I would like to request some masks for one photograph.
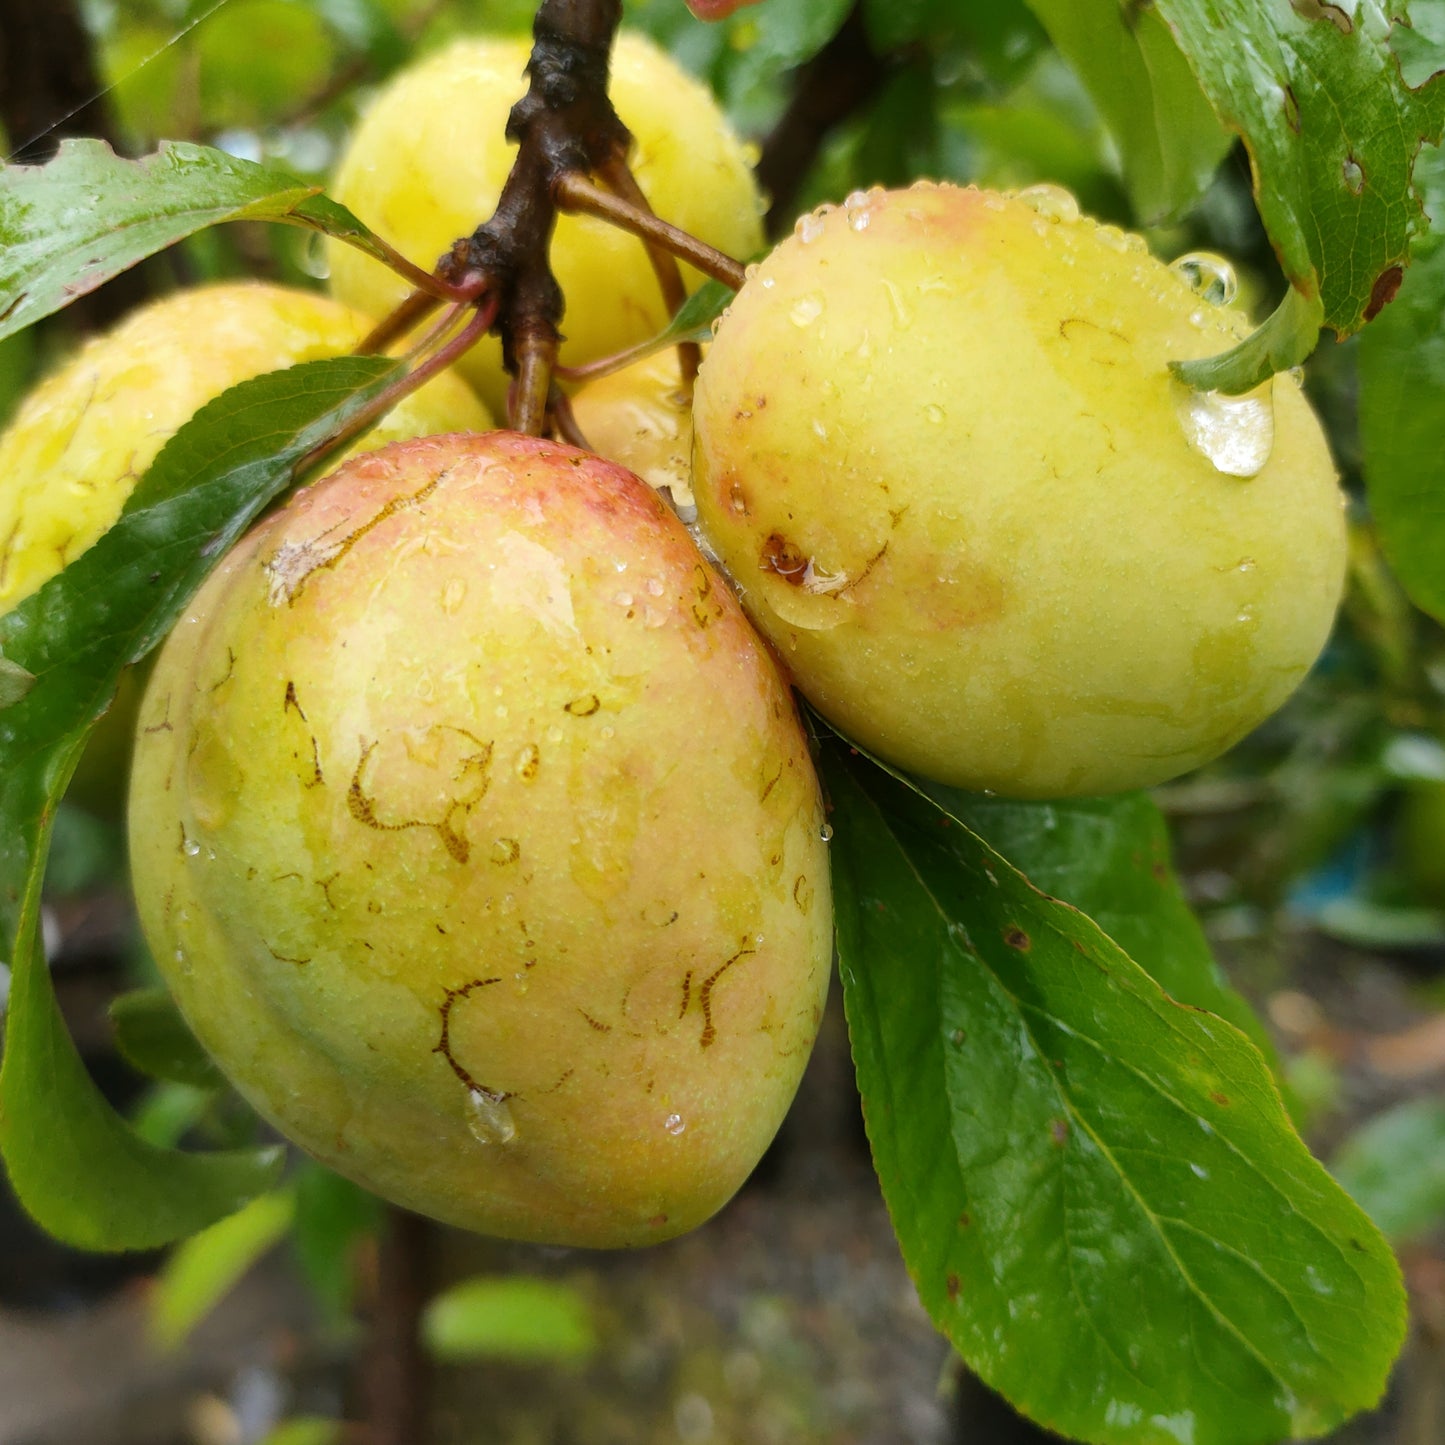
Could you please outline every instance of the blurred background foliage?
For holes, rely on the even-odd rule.
[[[1325,341],[1306,371],[1352,502],[1352,578],[1336,636],[1315,673],[1284,711],[1212,767],[1161,790],[1187,890],[1232,977],[1262,1011],[1280,1047],[1293,1105],[1312,1142],[1401,1248],[1418,1315],[1415,1336],[1385,1410],[1340,1432],[1340,1441],[1435,1445],[1445,1437],[1445,822],[1445,630],[1411,605],[1383,562],[1362,495],[1356,342]],[[934,1339],[897,1261],[858,1129],[841,1032],[834,1018],[792,1124],[742,1199],[700,1238],[622,1262],[507,1248],[429,1231],[424,1342],[444,1376],[432,1417],[437,1440],[1025,1440],[1035,1438],[958,1374]],[[626,15],[711,84],[757,149],[777,235],[804,209],[866,187],[930,176],[1004,187],[1062,183],[1099,217],[1141,231],[1164,259],[1201,248],[1231,256],[1250,307],[1264,316],[1285,283],[1252,203],[1248,158],[1234,144],[1172,216],[1137,213],[1122,148],[1085,83],[1023,0],[774,0],[713,27],[696,23],[681,0],[627,0]],[[26,1330],[51,1342],[108,1308],[117,1282],[142,1281],[125,1318],[147,1320],[146,1357],[191,1363],[154,1368],[139,1426],[110,1411],[49,1419],[0,1404],[0,1440],[178,1440],[299,1445],[344,1437],[336,1421],[366,1399],[370,1354],[398,1292],[421,1287],[389,1276],[386,1217],[373,1199],[314,1165],[297,1163],[282,1189],[161,1258],[82,1262],[41,1241],[11,1207],[0,1244],[0,1356],[27,1370]],[[118,149],[140,155],[161,139],[198,139],[322,184],[367,96],[401,64],[465,31],[527,29],[534,6],[525,0],[84,0],[82,10]],[[159,1001],[141,995],[107,1013],[117,995],[157,984],[127,909],[119,806],[124,757],[94,758],[59,817],[49,877],[48,937],[63,1003],[93,1071],[155,1141],[232,1144],[261,1137],[261,1125],[210,1072]],[[324,279],[320,251],[299,231],[243,225],[204,232],[142,268],[149,291],[242,273],[313,285]],[[83,326],[69,313],[0,345],[0,420]],[[259,1375],[253,1338],[185,1354],[235,1299],[237,1282],[264,1259],[266,1341]]]

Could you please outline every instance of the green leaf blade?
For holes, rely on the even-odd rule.
[[[976,837],[895,782],[830,745],[823,756],[836,827],[834,859],[841,973],[870,1140],[904,1254],[929,1313],[979,1374],[1034,1419],[1082,1440],[1137,1445],[1271,1445],[1288,1436],[1319,1433],[1378,1398],[1405,1326],[1399,1271],[1377,1231],[1310,1157],[1289,1125],[1261,1055],[1224,1020],[1172,1001],[1088,918],[1039,892]]]
[[[1092,96],[1121,151],[1126,183],[1139,218],[1151,224],[1184,211],[1203,194],[1231,142],[1168,28],[1153,10],[1122,5],[1116,0],[1029,0],[1030,6]]]
[[[1440,470],[1440,440],[1445,431],[1445,332],[1440,323],[1445,310],[1445,152],[1435,148],[1425,153],[1418,169],[1435,231],[1421,241],[1398,297],[1362,335],[1359,344],[1359,421],[1364,473],[1371,510],[1379,528],[1381,544],[1395,574],[1416,605],[1445,623],[1445,491]]]
[[[306,226],[338,237],[382,258],[381,242],[349,211],[287,176],[205,146],[173,141],[138,161],[122,159],[100,140],[65,140],[54,159],[44,166],[0,166],[0,340],[56,311],[151,255],[208,226],[236,220],[269,220]]]
[[[282,1157],[277,1149],[193,1156],[147,1144],[113,1111],[88,1076],[60,1016],[38,937],[41,881],[55,809],[94,722],[109,704],[122,670],[162,637],[200,583],[265,504],[290,484],[303,460],[386,387],[398,365],[372,357],[315,361],[243,383],[204,408],[166,444],[115,527],[65,570],[0,620],[0,651],[36,678],[26,695],[0,713],[0,955],[11,964],[11,985],[0,1074],[0,1145],[16,1196],[41,1225],[66,1243],[93,1250],[150,1248],[193,1232],[232,1212],[274,1182]]]
[[[1375,315],[1398,287],[1411,238],[1421,227],[1421,206],[1410,180],[1422,142],[1438,141],[1445,122],[1445,76],[1434,76],[1413,89],[1407,84],[1391,42],[1394,7],[1370,0],[1351,6],[1292,4],[1287,0],[1157,0],[1157,12],[1167,21],[1216,111],[1244,139],[1254,166],[1257,204],[1290,283],[1306,297],[1322,300],[1324,324],[1350,335]]]
[[[1167,825],[1157,805],[1146,792],[1040,803],[985,797],[929,784],[926,793],[1021,871],[1035,887],[1087,913],[1133,960],[1148,960],[1150,976],[1176,1001],[1216,1013],[1244,1032],[1269,1057],[1273,1048],[1255,1012],[1223,975],[1173,870]]]

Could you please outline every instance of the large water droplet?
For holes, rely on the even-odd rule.
[[[467,1096],[467,1128],[479,1142],[490,1145],[511,1143],[517,1138],[517,1128],[505,1095],[489,1094],[477,1089],[470,1089]]]
[[[187,837],[182,845],[184,854],[188,857],[195,857],[199,855],[201,851],[201,846],[199,842],[191,838]]]
[[[1212,253],[1200,251],[1181,256],[1172,263],[1169,269],[1179,276],[1202,299],[1213,305],[1226,305],[1234,299],[1238,291],[1238,279],[1234,269],[1227,260]]]
[[[819,238],[822,234],[824,229],[824,214],[820,211],[805,214],[797,219],[794,229],[796,237],[804,244],[808,244]]]
[[[1249,479],[1261,471],[1272,453],[1275,431],[1271,381],[1262,386],[1242,396],[1230,396],[1217,392],[1201,392],[1181,386],[1176,408],[1189,444],[1223,474]]]
[[[329,279],[331,272],[330,256],[326,236],[318,231],[312,233],[301,248],[298,260],[299,268],[307,275],[314,279],[324,281]]]
[[[684,1121],[679,1114],[674,1113],[668,1115],[664,1122],[664,1129],[671,1135],[676,1136],[683,1133],[686,1126]]]
[[[1056,185],[1044,183],[1026,187],[1016,193],[1016,199],[1047,219],[1057,222],[1076,222],[1080,216],[1080,209],[1074,196],[1064,189]]]
[[[823,299],[815,293],[809,293],[798,300],[791,309],[789,315],[794,325],[803,328],[810,326],[822,314],[824,307]]]

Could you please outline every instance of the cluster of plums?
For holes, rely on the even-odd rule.
[[[416,394],[338,468],[265,519],[215,571],[160,652],[139,715],[130,804],[132,868],[146,936],[192,1028],[259,1111],[311,1153],[396,1202],[490,1234],[586,1245],[646,1244],[693,1227],[727,1201],[770,1141],[796,1088],[824,1006],[832,944],[826,813],[791,688],[854,742],[892,765],[969,789],[1033,798],[1147,787],[1215,757],[1279,705],[1322,648],[1343,582],[1341,497],[1319,425],[1289,376],[1240,401],[1189,394],[1166,363],[1222,351],[1248,329],[1244,314],[1200,292],[1197,267],[1168,267],[1049,187],[1014,195],[924,182],[907,190],[863,192],[811,214],[749,276],[715,331],[691,400],[667,354],[582,389],[575,410],[598,455],[492,428],[506,385],[492,342]],[[407,285],[359,253],[335,246],[331,298],[256,283],[216,286],[161,300],[87,346],[30,396],[0,443],[0,611],[32,592],[108,527],[161,444],[206,400],[248,375],[349,349]],[[398,78],[361,121],[333,194],[423,265],[490,211],[509,166],[503,119],[522,86],[525,44],[491,39],[462,42]],[[656,211],[731,254],[760,251],[759,201],[743,148],[703,90],[644,40],[623,36],[615,53],[614,100],[637,139],[635,170]],[[593,219],[563,218],[552,257],[567,297],[565,361],[584,363],[643,341],[667,320],[641,245]]]

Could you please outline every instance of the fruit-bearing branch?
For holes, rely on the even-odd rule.
[[[528,92],[510,111],[506,133],[519,149],[493,215],[440,258],[432,285],[418,288],[367,338],[362,350],[379,351],[424,319],[441,302],[437,292],[477,306],[496,305],[491,329],[501,338],[504,363],[514,378],[510,402],[511,425],[534,435],[549,427],[571,440],[581,440],[562,393],[554,383],[564,299],[550,264],[550,244],[559,210],[594,215],[638,236],[646,246],[668,310],[675,311],[686,296],[678,258],[736,288],[743,281],[741,264],[653,214],[627,162],[632,139],[608,96],[609,60],[621,13],[621,0],[543,0],[534,21]],[[698,356],[696,345],[679,346],[684,376],[695,374]]]

